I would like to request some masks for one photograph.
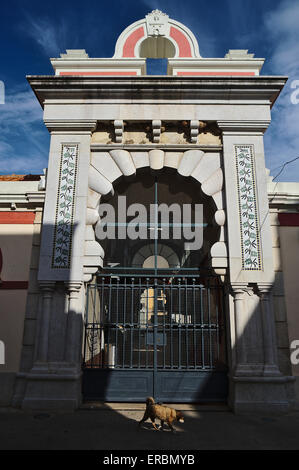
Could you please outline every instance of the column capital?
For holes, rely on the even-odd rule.
[[[39,285],[40,289],[44,292],[52,292],[54,290],[55,286],[55,281],[39,281]]]
[[[53,119],[45,119],[44,122],[46,126],[51,134],[55,133],[56,134],[85,134],[90,135],[95,129],[97,124],[97,120],[79,120],[73,119],[75,120]]]
[[[70,293],[73,292],[79,292],[80,289],[83,283],[80,281],[66,281],[64,282],[66,290]]]
[[[268,296],[271,290],[272,290],[273,284],[271,283],[257,283],[257,294],[262,297],[267,296]]]
[[[256,134],[263,135],[267,129],[270,123],[270,120],[222,120],[217,122],[218,127],[222,130],[223,134],[230,135],[241,135]]]
[[[230,285],[230,289],[233,295],[244,293],[248,290],[248,283],[233,283],[231,284]],[[251,290],[251,287],[250,288]]]

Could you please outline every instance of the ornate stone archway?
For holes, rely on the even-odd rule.
[[[225,275],[227,266],[227,254],[225,238],[225,212],[223,204],[223,175],[219,153],[206,153],[198,149],[188,150],[184,152],[172,151],[164,151],[160,149],[155,149],[147,151],[131,151],[120,149],[116,150],[92,152],[89,174],[89,184],[87,204],[84,274],[84,281],[88,282],[99,267],[103,266],[104,251],[99,242],[95,240],[94,226],[99,218],[98,210],[101,197],[113,194],[113,186],[121,177],[134,177],[138,169],[149,169],[153,171],[160,171],[167,168],[175,169],[180,176],[192,179],[201,184],[202,192],[213,199],[217,209],[214,214],[215,222],[220,228],[220,238],[212,247],[210,253],[212,260],[212,266],[217,274]]]
[[[204,59],[200,57],[196,40],[188,28],[155,10],[145,18],[129,26],[118,38],[114,58],[90,58],[84,50],[70,51],[52,60],[55,76],[29,77],[29,81],[44,110],[44,121],[51,134],[46,195],[39,263],[32,285],[35,291],[35,307],[28,303],[21,368],[14,398],[15,405],[29,408],[78,407],[81,399],[81,370],[82,324],[85,306],[84,286],[103,263],[104,250],[95,239],[94,226],[99,217],[98,207],[102,196],[113,193],[113,187],[120,178],[134,176],[139,169],[146,168],[156,172],[170,167],[189,182],[191,178],[199,183],[204,194],[212,198],[216,205],[215,220],[220,228],[220,239],[211,247],[212,266],[219,275],[227,274],[231,289],[227,296],[227,317],[230,324],[230,405],[236,410],[276,409],[287,410],[289,405],[288,377],[283,376],[277,367],[274,314],[269,293],[274,282],[273,259],[264,157],[263,135],[270,121],[270,110],[285,83],[282,77],[258,76],[263,61],[244,51],[230,51],[224,58]],[[156,37],[168,39],[175,49],[175,56],[168,61],[168,77],[146,76],[146,60],[140,57],[140,46],[145,40]],[[188,138],[165,141],[161,129],[168,122],[188,124]],[[210,145],[198,139],[199,122],[218,124],[219,140]],[[123,140],[124,127],[129,121],[150,127],[150,139],[141,138],[132,144],[129,130]],[[92,140],[100,121],[109,127],[105,142]]]

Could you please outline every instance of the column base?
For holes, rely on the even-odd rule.
[[[294,377],[294,410],[299,411],[299,377],[297,376],[298,377]]]
[[[263,374],[264,376],[269,377],[274,377],[283,376],[276,365],[267,365],[267,363],[264,367]]]
[[[249,413],[266,413],[277,414],[288,413],[293,407],[293,403],[290,397],[289,389],[291,378],[280,375],[281,376],[264,377],[266,376],[252,377],[246,377],[234,376],[230,378],[232,394],[230,401],[230,406],[236,414]]]
[[[21,373],[17,373],[14,392],[11,403],[11,406],[15,408],[21,408],[25,393],[26,389],[26,379],[27,375],[26,372],[19,372]]]
[[[274,364],[269,365],[260,363],[261,364],[238,364],[235,370],[234,375],[236,377],[258,377],[262,376],[269,377],[282,377],[282,375],[277,366]]]
[[[26,378],[27,383],[24,397],[20,408],[28,410],[67,410],[71,411],[76,409],[82,404],[81,379],[82,374],[80,369],[74,365],[63,363],[36,363]]]
[[[235,369],[234,373],[234,377],[252,377],[263,376],[264,364],[238,364]]]
[[[5,407],[7,407],[11,405],[11,401],[12,399],[15,381],[16,377],[16,373],[14,372],[0,372],[0,406]]]

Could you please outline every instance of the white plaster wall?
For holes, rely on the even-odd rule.
[[[19,370],[20,355],[21,351],[24,320],[27,293],[27,289],[14,289],[10,290],[0,289],[0,340],[4,342],[5,346],[5,364],[0,366],[0,372],[15,372]],[[4,224],[0,226],[0,243],[3,259],[3,264],[0,278],[4,281],[29,281],[29,270],[32,259],[32,243],[34,224]]]
[[[2,224],[0,227],[0,240],[3,259],[3,264],[1,274],[1,279],[5,281],[28,281],[30,261],[31,257],[32,240],[34,225],[32,224]]]
[[[27,290],[0,290],[0,302],[1,306],[0,325],[0,340],[4,342],[5,348],[5,364],[0,364],[0,372],[17,372],[19,369],[20,357],[22,344],[25,310],[26,306]]]
[[[279,229],[283,273],[286,309],[289,341],[290,343],[294,340],[299,340],[299,316],[298,312],[299,300],[299,284],[298,277],[299,255],[299,227],[289,227],[281,226]],[[293,375],[299,377],[299,364],[297,365],[292,365],[292,369]]]

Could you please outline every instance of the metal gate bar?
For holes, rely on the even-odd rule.
[[[143,369],[192,370],[198,369],[207,370],[215,369],[225,359],[221,357],[219,343],[224,325],[223,318],[222,287],[212,281],[201,283],[195,278],[165,278],[121,277],[113,275],[100,277],[97,283],[88,286],[87,293],[88,299],[85,320],[85,328],[83,368]]]

